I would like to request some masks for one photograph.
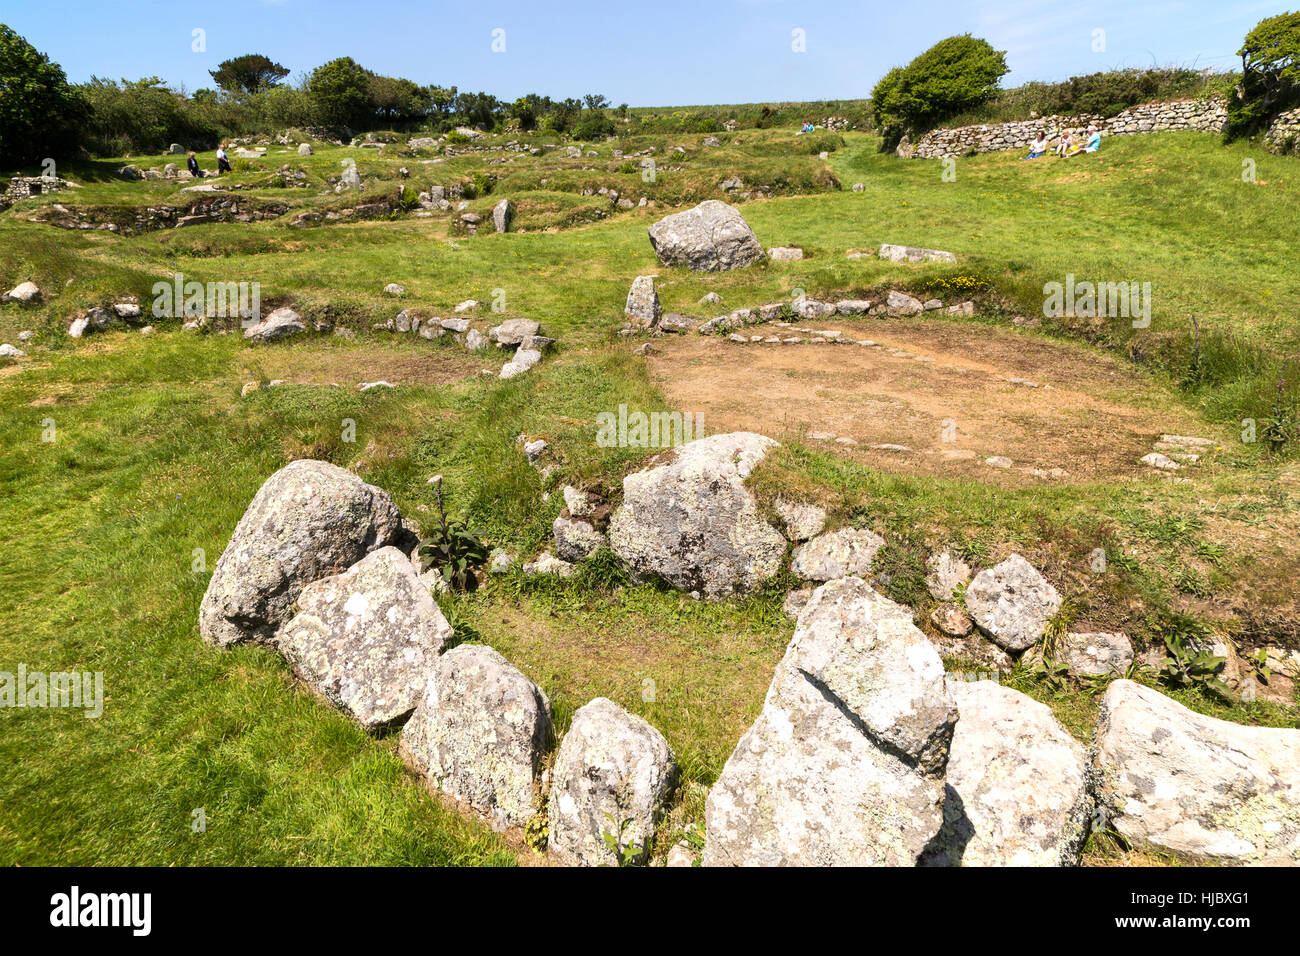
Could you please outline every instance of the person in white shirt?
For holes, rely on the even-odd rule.
[[[224,145],[219,145],[216,151],[216,156],[219,174],[231,171],[231,166]]]

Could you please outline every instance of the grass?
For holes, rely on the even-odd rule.
[[[183,199],[175,182],[124,183],[111,174],[125,159],[66,170],[83,190],[24,202],[0,217],[0,285],[35,279],[48,294],[36,309],[0,305],[0,342],[26,327],[38,332],[27,360],[0,368],[0,512],[8,546],[0,560],[0,667],[103,670],[108,701],[100,721],[61,711],[0,710],[0,759],[14,769],[0,788],[0,863],[508,863],[533,858],[477,822],[447,811],[401,770],[392,737],[372,739],[291,681],[281,661],[261,647],[214,652],[197,639],[197,607],[208,577],[192,570],[197,548],[210,569],[251,496],[272,471],[298,456],[328,459],[389,490],[408,517],[429,520],[428,474],[444,473],[448,506],[490,543],[528,558],[547,545],[563,482],[614,494],[645,452],[595,444],[595,414],[614,407],[665,408],[662,387],[616,332],[631,277],[655,271],[664,309],[699,314],[698,298],[716,290],[729,308],[809,296],[856,296],[898,286],[982,306],[961,328],[989,330],[1041,309],[1043,284],[1066,275],[1153,282],[1153,326],[1047,320],[1024,338],[1054,337],[1083,362],[1107,353],[1138,361],[1153,436],[1164,416],[1191,411],[1223,447],[1180,482],[1080,481],[1025,488],[871,469],[790,433],[752,482],[763,504],[790,493],[827,506],[834,523],[876,528],[890,541],[878,560],[890,595],[929,615],[919,570],[931,550],[952,545],[981,565],[1019,549],[1070,596],[1077,621],[1126,631],[1144,648],[1176,613],[1244,643],[1296,646],[1297,470],[1292,460],[1234,440],[1242,417],[1272,401],[1270,375],[1293,375],[1300,282],[1290,264],[1297,241],[1294,163],[1193,133],[1117,138],[1088,160],[1033,164],[996,154],[959,161],[956,183],[942,182],[939,163],[897,161],[855,133],[824,164],[787,130],[745,130],[706,150],[700,134],[647,134],[596,146],[598,157],[496,153],[375,157],[369,151],[320,148],[313,157],[274,156],[226,181],[260,183],[283,161],[309,172],[310,189],[249,189],[292,206],[283,220],[124,235],[56,229],[26,221],[50,203],[126,209]],[[571,583],[507,577],[446,605],[463,638],[490,642],[548,691],[562,727],[587,699],[605,695],[656,724],[670,740],[687,781],[660,847],[702,816],[702,794],[759,708],[772,670],[791,634],[777,585],[741,604],[707,605],[652,585],[631,586],[599,559]],[[164,319],[154,337],[115,332],[74,343],[62,333],[77,311],[131,294],[148,304],[153,283],[177,272],[203,280],[261,281],[263,305],[291,302],[306,316],[356,327],[355,341],[313,336],[258,350],[229,335],[188,336]],[[675,205],[714,195],[731,174],[774,194],[741,207],[765,246],[800,245],[807,257],[716,276],[658,267],[644,229]],[[512,197],[523,234],[453,236],[449,213],[289,228],[293,214],[356,204],[326,189],[343,156],[356,156],[371,197],[491,173],[499,179],[470,209]],[[508,383],[471,374],[501,358],[369,329],[403,307],[440,315],[465,298],[502,302],[502,315],[535,317],[560,346],[539,368]],[[1018,671],[1011,684],[1050,704],[1070,731],[1085,740],[1095,722],[1096,688],[1049,685]],[[1189,689],[1172,695],[1197,709],[1253,724],[1300,726],[1297,710],[1283,703],[1219,704]],[[889,241],[954,250],[961,265],[901,266],[843,254]],[[549,478],[527,465],[515,442],[520,433],[549,440]],[[626,153],[656,147],[656,182],[620,170]],[[1202,323],[1203,375],[1187,381],[1190,314]],[[624,211],[583,192],[604,186],[656,204]],[[387,377],[401,387],[358,394],[351,385]],[[1241,159],[1257,160],[1259,185],[1240,181]],[[245,382],[292,381],[239,398]],[[380,292],[392,280],[409,290],[400,305]],[[1089,557],[1104,547],[1110,571],[1092,574]],[[192,810],[202,807],[208,830],[191,832]],[[598,207],[609,211],[592,225],[574,225]],[[356,422],[356,442],[344,441],[343,420]],[[665,158],[680,141],[686,160]]]

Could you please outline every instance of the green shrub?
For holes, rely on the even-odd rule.
[[[586,110],[573,129],[573,137],[578,140],[595,141],[614,135],[616,128],[614,123],[603,110]]]
[[[885,137],[885,147],[892,149],[904,133],[924,133],[946,118],[986,103],[998,92],[1000,79],[1008,71],[1004,52],[996,51],[987,41],[965,34],[942,40],[910,62],[906,67],[893,69],[880,80],[872,94],[873,118]]]

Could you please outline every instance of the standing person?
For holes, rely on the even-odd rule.
[[[191,151],[188,155],[187,162],[187,167],[194,178],[202,178],[203,174],[199,166],[195,153]]]
[[[219,145],[216,151],[216,156],[219,174],[223,173],[230,172],[232,168],[227,155],[224,145]]]

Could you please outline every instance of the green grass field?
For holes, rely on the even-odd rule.
[[[1046,435],[1073,477],[1048,485],[885,467],[811,441],[806,420],[773,434],[784,446],[754,479],[762,502],[791,491],[827,506],[834,522],[875,528],[887,537],[888,592],[926,617],[933,604],[919,581],[927,553],[951,543],[980,563],[1019,549],[1069,595],[1072,620],[1125,630],[1142,650],[1172,632],[1236,641],[1243,652],[1266,645],[1300,649],[1298,478],[1294,450],[1241,442],[1241,419],[1269,417],[1279,375],[1296,394],[1300,294],[1297,162],[1188,132],[1111,139],[1095,158],[1027,163],[1008,153],[959,160],[951,183],[938,162],[901,162],[854,133],[824,163],[788,130],[743,130],[706,149],[700,134],[648,135],[593,146],[597,157],[495,152],[376,157],[370,151],[320,147],[311,158],[276,152],[221,181],[255,186],[239,195],[291,205],[282,219],[120,235],[29,222],[57,202],[108,218],[151,204],[188,202],[178,182],[124,182],[112,173],[128,159],[59,170],[83,189],[26,201],[0,215],[0,286],[34,279],[47,294],[36,309],[0,304],[0,343],[33,329],[27,357],[0,367],[0,519],[8,531],[0,569],[0,668],[103,671],[107,701],[100,720],[61,710],[0,710],[0,864],[533,863],[536,854],[433,801],[401,767],[394,737],[371,738],[295,682],[268,648],[209,649],[197,636],[197,609],[209,576],[194,568],[198,548],[210,570],[252,495],[271,472],[297,457],[332,460],[391,492],[405,515],[428,520],[428,475],[444,473],[450,506],[490,543],[529,557],[546,547],[564,483],[613,492],[645,452],[595,444],[595,415],[618,407],[671,408],[672,363],[647,363],[617,332],[631,278],[655,272],[665,310],[705,315],[696,300],[714,290],[729,309],[793,297],[855,297],[895,287],[978,304],[976,316],[941,318],[955,346],[995,340],[1027,361],[1050,344],[1043,380],[1068,370],[1078,391],[1128,408],[1152,439],[1177,421],[1220,444],[1180,482],[1152,474],[1087,471],[1090,446]],[[630,586],[609,562],[593,559],[571,583],[541,582],[513,574],[443,605],[462,638],[490,642],[551,695],[560,726],[590,697],[605,695],[656,724],[676,751],[686,782],[658,844],[665,850],[686,823],[702,821],[702,795],[757,712],[793,626],[781,612],[786,580],[739,604],[706,605],[654,585]],[[123,330],[71,341],[63,330],[83,310],[132,293],[148,308],[153,283],[179,272],[196,280],[261,282],[263,306],[291,302],[304,316],[357,328],[355,340],[313,335],[262,348],[230,335],[191,335],[162,320],[154,337]],[[669,211],[711,197],[730,175],[772,196],[738,204],[764,246],[799,245],[807,258],[709,276],[658,266],[644,230]],[[446,339],[434,343],[369,329],[405,307],[441,315],[466,298],[504,301],[504,316],[534,317],[560,344],[539,368],[507,383],[473,373],[492,364]],[[472,211],[511,197],[522,233],[461,235],[444,213],[289,227],[295,214],[356,205],[327,187],[345,157],[355,157],[371,198],[490,174],[499,178]],[[1042,316],[1043,284],[1066,276],[1153,284],[1152,324],[1044,318],[1036,329],[1011,320]],[[1008,680],[1053,707],[1072,734],[1089,739],[1099,688],[1046,680],[1023,668]],[[1191,688],[1167,691],[1193,708],[1248,723],[1300,727],[1295,696],[1228,705]],[[907,266],[845,255],[886,241],[954,251],[960,265]],[[520,433],[547,437],[557,470],[548,480],[526,463],[515,440]],[[654,202],[577,225],[609,202],[580,192],[604,187]],[[653,148],[660,166],[652,183],[611,154]],[[307,190],[268,185],[283,162],[309,173]],[[1096,845],[1088,861],[1168,862]],[[1087,555],[1100,546],[1113,558],[1107,575],[1090,575]],[[383,377],[399,387],[359,393],[352,386]],[[408,289],[400,306],[380,292],[391,281]],[[245,382],[290,381],[240,398]],[[1242,181],[1243,160],[1255,160],[1257,182]],[[356,422],[356,442],[344,441],[343,420]],[[144,168],[169,157],[131,157]]]

